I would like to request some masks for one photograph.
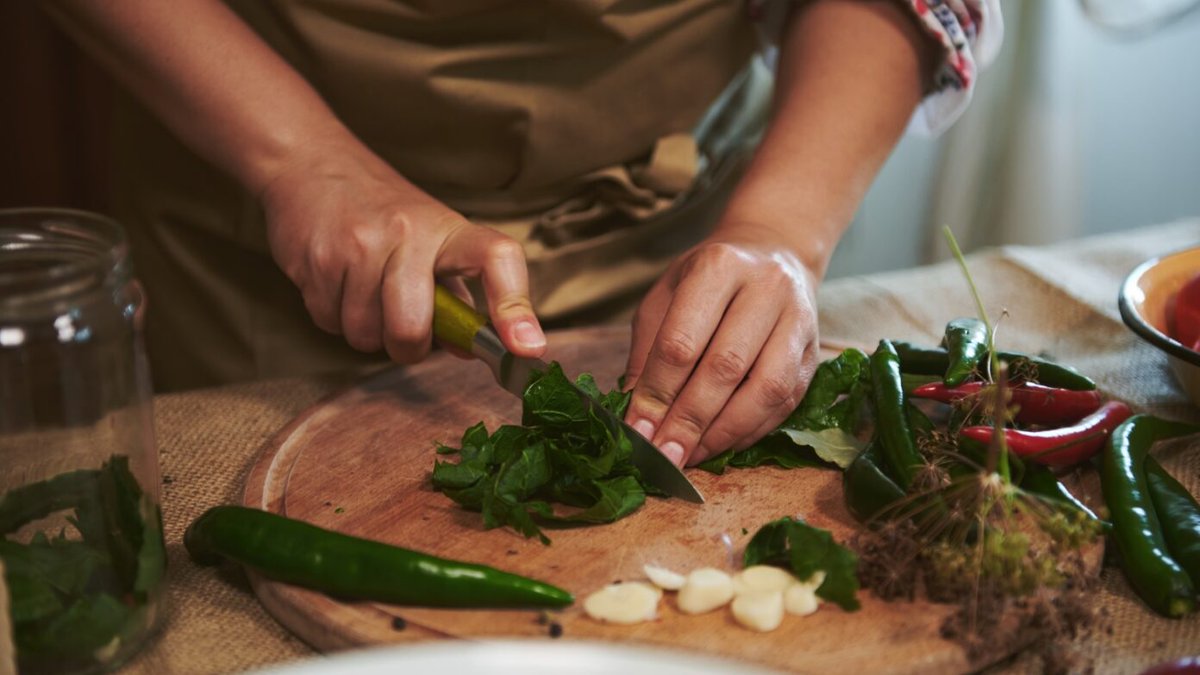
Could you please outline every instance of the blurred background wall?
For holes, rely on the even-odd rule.
[[[0,2],[0,89],[4,98],[0,110],[0,207],[25,206],[66,206],[102,211],[107,207],[109,146],[109,101],[114,84],[100,68],[88,59],[65,34],[58,30],[33,1]]]
[[[1116,231],[1191,216],[1200,217],[1200,11],[1189,11],[1195,0],[1002,0],[1006,36],[998,61],[981,75],[973,105],[949,132],[936,139],[907,136],[885,166],[833,259],[831,277],[900,268],[941,259],[949,255],[939,230],[948,224],[966,250],[988,245],[1049,243],[1076,236]],[[1095,20],[1111,10],[1123,29]]]
[[[1002,0],[1007,34],[998,62],[982,74],[974,103],[953,129],[937,139],[906,136],[883,170],[833,259],[831,277],[900,268],[937,260],[947,255],[939,231],[943,224],[951,226],[965,249],[1008,243],[1036,244],[1200,215],[1200,12],[1190,12],[1159,25],[1123,30],[1107,28],[1090,19],[1083,9],[1108,4],[1127,9],[1195,0]],[[0,118],[0,206],[61,205],[105,211],[109,155],[108,109],[113,83],[29,2],[0,2],[0,91],[5,92]]]

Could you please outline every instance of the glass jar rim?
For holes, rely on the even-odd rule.
[[[26,287],[37,286],[44,287],[67,282],[84,275],[107,274],[122,264],[128,257],[128,241],[124,228],[113,219],[98,213],[77,209],[54,207],[21,207],[0,209],[0,230],[25,228],[30,230],[29,244],[48,242],[41,234],[61,237],[57,244],[69,243],[82,244],[88,249],[87,255],[67,257],[36,270],[6,271],[0,268],[0,296],[9,296],[5,291],[19,285]],[[7,252],[24,249],[20,242],[0,240],[0,261]],[[68,224],[80,229],[71,231],[62,226]],[[79,236],[85,232],[94,236]],[[60,227],[54,228],[56,220]]]
[[[95,291],[118,277],[128,274],[128,240],[123,227],[110,217],[84,210],[53,207],[24,207],[0,210],[0,262],[26,251],[38,256],[37,263],[23,269],[13,270],[0,265],[0,312],[22,311]]]

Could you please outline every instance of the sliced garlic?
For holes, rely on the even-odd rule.
[[[734,618],[745,627],[762,632],[767,632],[776,629],[781,624],[784,614],[784,603],[783,592],[779,590],[762,590],[742,593],[733,598],[731,608]]]
[[[820,600],[815,593],[815,588],[808,583],[795,583],[787,588],[783,593],[783,603],[787,613],[799,616],[805,616],[816,612],[820,604]]]
[[[657,587],[664,590],[679,590],[686,583],[686,578],[682,575],[673,571],[660,567],[648,564],[643,567],[643,570],[649,580]]]
[[[814,590],[814,591],[822,585],[826,577],[826,572],[823,570],[816,570],[808,579],[797,582],[802,585],[807,586]]]
[[[764,591],[777,591],[782,592],[791,585],[798,582],[792,574],[782,568],[766,565],[755,565],[742,570],[733,577],[735,595]]]
[[[644,582],[633,581],[623,583],[611,584],[589,595],[584,601],[583,606],[585,613],[597,620],[617,624],[628,625],[653,620],[657,615],[657,607],[661,594],[661,590]]]
[[[680,610],[689,614],[698,614],[716,609],[728,603],[734,596],[733,582],[729,575],[722,571],[714,568],[701,568],[690,572],[678,594],[677,603]]]

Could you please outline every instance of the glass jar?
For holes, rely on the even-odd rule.
[[[153,427],[148,369],[142,346],[143,292],[132,274],[126,237],[118,223],[96,214],[57,209],[0,209],[0,528],[5,538],[0,544],[11,626],[19,673],[82,673],[109,670],[124,661],[153,633],[160,615],[165,561],[159,501],[160,479]]]

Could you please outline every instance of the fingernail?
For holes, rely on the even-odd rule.
[[[654,431],[654,425],[648,420],[644,419],[640,419],[632,425],[635,431],[645,438],[648,439],[652,438]]]
[[[522,346],[530,348],[538,348],[545,345],[545,337],[542,331],[531,321],[524,320],[517,323],[514,327],[514,334],[516,339]]]
[[[677,466],[681,465],[684,454],[684,450],[680,443],[670,441],[660,446],[660,451]]]

